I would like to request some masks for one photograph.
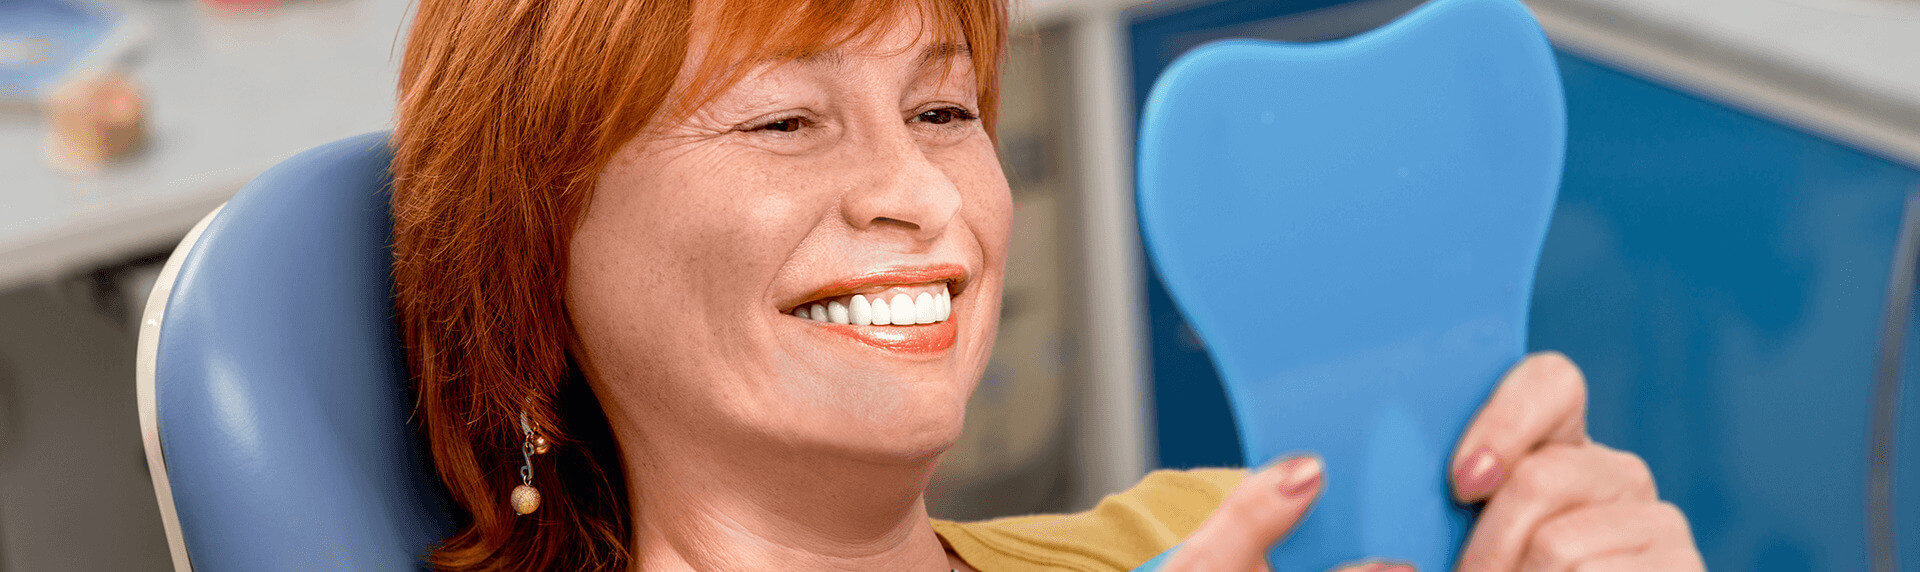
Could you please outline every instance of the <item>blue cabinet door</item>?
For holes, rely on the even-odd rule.
[[[1567,54],[1560,59],[1568,101],[1570,143],[1561,196],[1537,277],[1529,346],[1567,352],[1587,373],[1590,384],[1590,429],[1596,440],[1641,454],[1653,468],[1663,496],[1686,510],[1711,568],[1735,570],[1865,570],[1866,466],[1871,393],[1893,253],[1905,194],[1920,184],[1914,169]]]

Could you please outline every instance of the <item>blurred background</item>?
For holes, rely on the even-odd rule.
[[[1589,373],[1594,438],[1648,458],[1663,495],[1687,511],[1710,567],[1725,570],[1868,570],[1871,530],[1888,531],[1911,571],[1920,567],[1920,373],[1900,365],[1920,348],[1920,319],[1896,312],[1913,293],[1911,253],[1896,250],[1911,197],[1920,196],[1920,0],[1529,0],[1557,51],[1567,94],[1570,136],[1563,189],[1536,280],[1529,347],[1566,351]],[[0,570],[147,570],[170,565],[141,443],[133,385],[136,321],[161,261],[192,225],[265,167],[313,145],[388,127],[408,0],[0,0]],[[1234,36],[1305,42],[1339,39],[1377,26],[1420,4],[1419,0],[1016,0],[1017,36],[1005,79],[1001,145],[1018,215],[997,353],[975,396],[963,441],[951,451],[928,499],[937,516],[965,519],[1085,508],[1154,468],[1238,465],[1239,442],[1205,347],[1187,328],[1142,258],[1132,208],[1132,144],[1137,107],[1162,68],[1193,45]],[[1887,490],[1869,491],[1870,473],[1891,480]]]

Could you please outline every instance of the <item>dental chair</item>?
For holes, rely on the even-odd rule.
[[[1305,44],[1230,39],[1183,54],[1160,77],[1143,107],[1138,148],[1137,204],[1145,248],[1174,302],[1207,347],[1225,386],[1247,465],[1254,468],[1288,452],[1314,451],[1325,460],[1324,491],[1313,511],[1268,556],[1273,570],[1325,570],[1369,556],[1406,561],[1423,570],[1449,570],[1469,528],[1473,511],[1452,503],[1446,478],[1453,445],[1500,376],[1522,356],[1534,272],[1558,190],[1566,138],[1565,114],[1558,69],[1545,35],[1519,0],[1432,0],[1385,26],[1344,40]]]
[[[148,461],[176,570],[418,570],[430,546],[454,531],[455,508],[432,468],[423,437],[408,423],[413,402],[393,315],[390,277],[387,133],[372,133],[342,140],[301,153],[263,173],[195,227],[172,254],[149,298],[139,335],[138,402]]]

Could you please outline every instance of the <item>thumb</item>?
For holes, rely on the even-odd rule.
[[[1321,460],[1313,456],[1298,456],[1285,459],[1251,475],[1231,492],[1216,511],[1167,562],[1163,571],[1186,571],[1249,570],[1262,565],[1267,549],[1284,537],[1309,510],[1321,490],[1323,467]]]

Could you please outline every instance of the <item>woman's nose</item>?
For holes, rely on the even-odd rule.
[[[847,224],[858,230],[896,234],[916,242],[930,242],[943,234],[956,215],[962,201],[956,185],[926,154],[901,124],[899,133],[875,138],[855,155],[858,168],[866,174],[861,183],[844,197],[842,208]]]

